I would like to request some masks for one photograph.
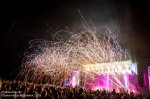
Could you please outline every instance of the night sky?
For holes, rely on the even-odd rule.
[[[150,58],[150,39],[149,41],[150,35],[150,5],[149,0],[49,0],[49,2],[22,2],[24,1],[16,2],[5,2],[1,3],[0,8],[1,6],[0,13],[0,22],[1,52],[1,56],[0,75],[2,78],[11,79],[15,77],[17,73],[17,71],[10,76],[9,75],[21,65],[22,60],[24,51],[29,47],[29,41],[35,39],[43,39],[52,40],[52,34],[61,29],[65,29],[66,26],[72,31],[78,30],[81,25],[82,27],[81,17],[77,9],[78,8],[83,16],[87,22],[92,21],[97,29],[97,33],[100,29],[100,27],[105,26],[109,27],[113,33],[118,33],[119,35],[120,44],[123,49],[128,49],[133,61],[139,58]],[[61,35],[64,39],[68,37],[68,34],[62,33]],[[119,33],[117,32],[119,28]]]

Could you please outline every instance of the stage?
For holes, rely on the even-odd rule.
[[[117,92],[120,92],[120,89],[123,90],[130,92],[138,93],[138,92],[140,89],[140,87],[138,83],[137,65],[136,63],[132,63],[132,61],[130,60],[126,61],[123,61],[111,63],[93,64],[84,65],[83,67],[84,67],[86,75],[90,75],[85,77],[82,75],[80,75],[80,71],[74,71],[72,75],[72,79],[70,79],[70,83],[72,87],[79,86],[85,88],[83,89],[92,90],[102,90],[104,89],[108,91],[113,91],[111,90],[116,89]],[[91,75],[91,74],[93,75],[94,74],[93,78]]]

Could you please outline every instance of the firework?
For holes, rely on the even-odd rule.
[[[112,64],[117,61],[127,60],[127,50],[123,51],[120,46],[119,41],[116,35],[111,32],[107,27],[103,27],[103,33],[97,33],[95,28],[93,27],[89,27],[89,25],[83,19],[83,25],[82,30],[81,32],[72,34],[70,38],[66,41],[60,40],[56,42],[52,41],[42,40],[35,40],[31,43],[29,48],[26,50],[24,54],[25,56],[22,63],[21,70],[17,77],[17,79],[22,79],[22,78],[26,81],[31,81],[37,83],[42,83],[49,82],[50,84],[57,85],[62,85],[67,78],[72,76],[73,71],[77,71],[76,70],[80,72],[80,80],[84,80],[88,78],[93,79],[94,79],[94,72],[87,72],[86,67],[84,67],[88,64],[105,63],[112,63]],[[54,36],[58,35],[59,32],[55,32]],[[71,31],[64,30],[62,31],[69,32]]]

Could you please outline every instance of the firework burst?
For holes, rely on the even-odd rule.
[[[29,48],[25,51],[25,56],[22,63],[21,70],[17,77],[17,79],[22,79],[22,78],[26,81],[31,81],[37,83],[41,82],[42,83],[49,82],[50,84],[57,85],[62,85],[67,78],[67,77],[72,76],[73,71],[78,70],[76,71],[80,71],[80,76],[81,80],[85,80],[85,78],[95,79],[94,78],[94,72],[88,72],[86,71],[84,66],[82,65],[101,63],[112,63],[112,64],[117,61],[122,61],[122,60],[127,58],[127,51],[122,50],[120,44],[119,46],[119,41],[116,35],[111,32],[107,27],[103,27],[104,31],[105,32],[97,34],[96,29],[93,27],[89,27],[89,26],[85,20],[81,21],[83,22],[82,31],[78,33],[72,34],[70,38],[66,41],[60,40],[56,42],[52,41],[42,40],[35,40],[31,43]],[[58,32],[53,35],[57,36],[59,32]],[[63,31],[69,32],[71,31],[64,30]]]

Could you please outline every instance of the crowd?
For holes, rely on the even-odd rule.
[[[150,96],[145,95],[141,94],[134,94],[132,91],[131,93],[123,92],[117,93],[115,90],[115,89],[111,92],[106,91],[105,89],[101,90],[94,90],[96,91],[90,90],[86,90],[82,88],[79,87],[71,88],[70,87],[66,88],[58,86],[52,86],[48,84],[36,84],[24,82],[13,80],[4,80],[0,79],[0,99],[150,99]]]

